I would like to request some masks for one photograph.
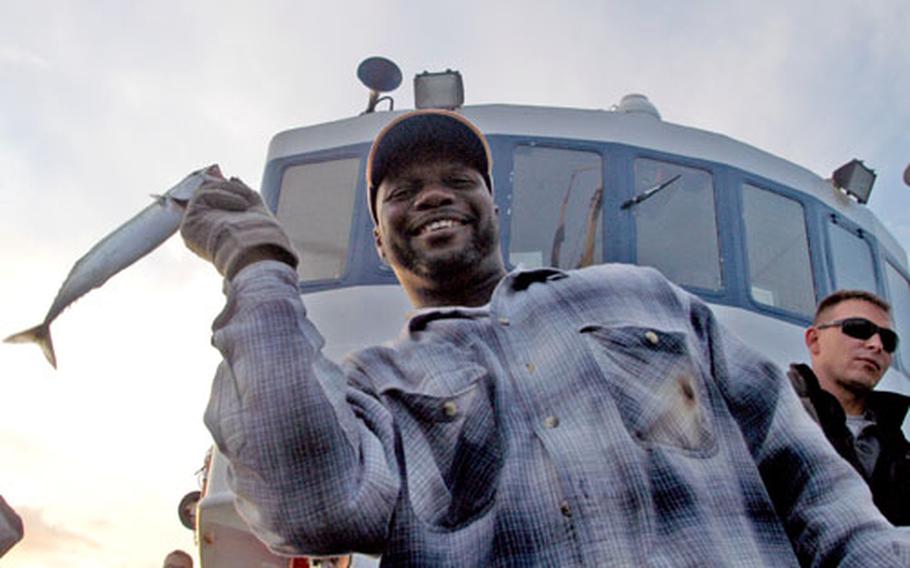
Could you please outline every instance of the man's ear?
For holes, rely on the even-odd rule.
[[[385,261],[387,260],[385,254],[382,244],[382,239],[378,225],[373,230],[374,242],[376,247],[377,253],[381,260]]]
[[[804,339],[806,347],[812,355],[816,355],[820,352],[819,335],[818,329],[813,326],[806,329],[804,333]]]

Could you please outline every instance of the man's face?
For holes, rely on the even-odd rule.
[[[839,326],[820,329],[814,326],[806,331],[806,342],[812,356],[812,367],[826,390],[841,389],[863,396],[874,388],[890,365],[892,356],[883,349],[880,336],[876,334],[865,340],[857,339],[844,334]],[[852,317],[866,318],[881,327],[891,328],[890,316],[885,311],[871,303],[861,300],[849,300],[839,303],[822,313],[818,323],[821,324]]]
[[[375,230],[376,244],[380,255],[392,266],[403,285],[431,285],[453,279],[463,280],[486,275],[489,270],[503,270],[498,244],[498,222],[492,197],[479,172],[457,160],[441,157],[432,157],[426,160],[416,159],[387,175],[378,188],[377,197],[378,225]]]

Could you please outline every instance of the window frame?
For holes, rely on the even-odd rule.
[[[822,295],[819,279],[819,259],[816,233],[813,229],[812,209],[813,205],[805,194],[766,179],[741,171],[730,187],[736,198],[737,224],[734,233],[738,241],[738,254],[741,260],[739,268],[738,296],[742,306],[757,313],[770,315],[786,321],[803,325],[810,323],[813,313],[806,314],[758,302],[752,295],[752,282],[745,220],[744,189],[746,185],[797,202],[802,209],[808,256],[810,280],[813,286],[813,310]]]
[[[828,224],[833,216],[853,231],[862,229],[830,204],[815,196],[730,165],[640,147],[626,143],[502,134],[490,134],[488,138],[495,167],[493,174],[494,202],[499,209],[501,232],[501,252],[508,266],[512,219],[514,152],[518,145],[593,153],[601,157],[601,178],[605,187],[601,215],[601,247],[604,263],[615,262],[637,264],[637,231],[633,211],[620,209],[621,203],[635,196],[634,174],[635,160],[641,158],[704,171],[712,177],[721,280],[721,290],[710,290],[687,285],[681,287],[712,303],[740,308],[802,326],[811,323],[811,316],[759,303],[751,297],[747,245],[744,225],[742,187],[747,184],[798,202],[802,208],[809,251],[810,273],[816,301],[834,289],[834,280]],[[373,245],[373,224],[366,206],[364,170],[370,141],[273,159],[266,164],[262,184],[263,197],[273,212],[278,205],[281,180],[287,167],[354,158],[360,159],[349,237],[349,245],[343,273],[339,278],[300,282],[301,294],[364,285],[399,285],[393,272],[379,257]],[[874,233],[863,229],[862,234],[870,248],[875,268],[876,285],[880,294],[887,289],[883,263],[887,260],[905,276],[908,270],[882,248]],[[910,369],[910,360],[900,364]]]
[[[829,268],[827,275],[827,285],[832,292],[838,289],[836,267],[834,256],[832,232],[832,225],[836,225],[854,235],[864,242],[868,249],[870,258],[872,262],[873,274],[875,285],[873,292],[884,297],[883,291],[884,275],[878,251],[878,244],[873,235],[848,219],[838,212],[832,211],[824,215],[824,237],[823,241],[826,264]]]
[[[910,269],[901,266],[897,259],[893,255],[886,251],[881,251],[880,255],[883,278],[879,281],[880,285],[884,287],[882,297],[886,298],[890,305],[894,306],[894,293],[890,288],[890,284],[885,271],[887,266],[891,266],[910,286]],[[910,358],[906,359],[901,355],[901,349],[899,349],[893,359],[893,366],[906,373],[910,370]],[[910,341],[910,337],[903,337],[899,338],[901,342]],[[896,328],[896,323],[892,313],[892,325]],[[910,322],[907,322],[909,328]]]
[[[725,226],[727,217],[724,202],[720,197],[721,180],[727,179],[722,167],[707,161],[686,158],[681,156],[639,149],[628,156],[625,166],[628,171],[628,177],[622,202],[635,198],[635,162],[640,159],[660,162],[685,168],[699,170],[707,173],[711,177],[715,229],[718,264],[718,273],[720,277],[720,285],[718,289],[704,288],[688,284],[676,284],[704,298],[714,301],[727,297],[729,289],[729,276],[725,269],[726,259],[731,251],[724,245],[730,235]],[[631,229],[628,239],[630,262],[638,266],[638,228],[633,207],[618,211],[619,215],[627,218],[627,222]]]
[[[298,280],[298,288],[304,293],[335,289],[361,284],[376,284],[388,281],[395,282],[394,276],[388,268],[385,275],[381,268],[382,263],[373,247],[354,246],[367,236],[372,240],[372,221],[366,208],[365,184],[364,186],[366,158],[371,144],[364,143],[316,151],[309,153],[277,158],[267,163],[263,176],[262,187],[263,199],[271,211],[277,215],[277,208],[280,200],[283,180],[287,169],[300,166],[352,159],[359,160],[357,172],[348,238],[348,249],[344,259],[344,268],[338,278],[328,278],[312,280]],[[365,231],[365,222],[370,224],[369,230]]]
[[[504,263],[509,271],[517,266],[511,262],[511,242],[513,223],[515,191],[515,152],[521,145],[534,148],[594,154],[599,158],[601,166],[600,178],[604,188],[600,216],[600,229],[601,239],[600,246],[602,259],[597,264],[609,263],[609,253],[606,247],[610,241],[606,219],[606,213],[608,205],[608,190],[610,185],[607,180],[608,164],[608,152],[604,144],[568,140],[556,141],[522,137],[510,137],[509,143],[500,149],[501,153],[508,153],[507,162],[504,156],[499,162],[494,149],[494,164],[506,162],[508,174],[507,191],[496,191],[495,187],[502,187],[494,180],[494,201],[500,199],[506,203],[496,202],[500,209],[500,223],[501,247]]]

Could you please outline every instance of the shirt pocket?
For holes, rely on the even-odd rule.
[[[683,333],[636,326],[606,326],[595,323],[587,323],[578,330],[586,339],[594,357],[603,372],[607,389],[613,400],[627,430],[638,443],[646,447],[659,446],[681,451],[696,457],[706,457],[714,452],[716,445],[709,409],[710,405],[706,384],[691,356]]]
[[[406,492],[412,510],[422,522],[443,530],[457,529],[471,522],[488,509],[493,503],[502,462],[502,447],[494,404],[493,384],[484,368],[472,364],[437,372],[445,376],[428,376],[423,383],[431,392],[415,392],[395,388],[387,390],[384,395],[392,408],[399,437],[399,464],[403,471]]]

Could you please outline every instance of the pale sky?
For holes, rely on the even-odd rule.
[[[412,107],[411,78],[418,72],[457,69],[464,75],[467,104],[512,103],[607,109],[631,92],[646,93],[667,121],[719,132],[791,160],[826,178],[839,165],[858,157],[879,173],[870,206],[906,247],[910,246],[910,190],[900,178],[910,157],[910,4],[906,0],[789,2],[464,1],[460,2],[161,1],[157,2],[0,0],[0,256],[7,276],[0,283],[0,337],[39,323],[73,263],[96,242],[192,170],[214,163],[258,188],[269,138],[280,130],[353,116],[364,108],[367,94],[354,75],[359,60],[372,55],[388,56],[400,65],[406,80],[396,94],[396,108]],[[27,538],[3,558],[3,567],[157,567],[174,547],[195,552],[192,534],[177,521],[176,504],[185,493],[198,488],[195,476],[211,440],[201,421],[218,355],[209,345],[210,323],[221,307],[220,281],[214,271],[187,251],[178,237],[63,312],[52,328],[60,368],[54,372],[35,347],[0,344],[0,493],[25,518]]]

